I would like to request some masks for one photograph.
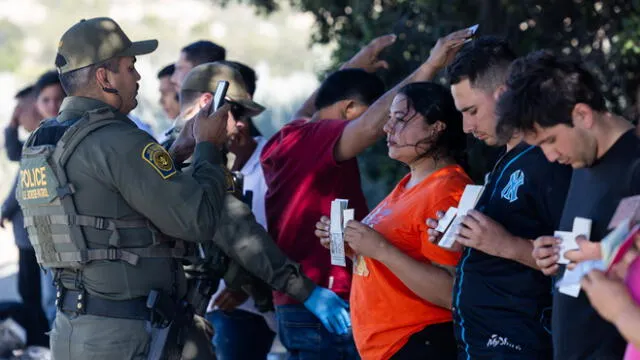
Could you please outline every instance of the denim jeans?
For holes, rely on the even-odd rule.
[[[56,307],[55,303],[57,290],[53,283],[53,271],[49,269],[47,270],[41,270],[42,288],[42,304],[44,311],[49,323],[50,328],[52,327],[55,319],[56,313]]]
[[[218,360],[233,360],[237,359],[248,360],[265,360],[269,353],[276,334],[271,331],[263,317],[243,310],[236,309],[230,312],[226,312],[219,310],[208,313],[206,317],[212,324],[214,328],[214,333],[213,342]]]
[[[276,307],[276,313],[278,322],[279,334],[281,342],[290,353],[289,360],[345,360],[360,359],[356,349],[352,334],[344,335],[331,334],[324,327],[320,321],[309,311],[302,305],[284,305]]]

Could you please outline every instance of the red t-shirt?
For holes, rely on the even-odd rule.
[[[265,198],[266,214],[269,233],[287,256],[301,264],[302,271],[317,284],[324,287],[329,287],[329,277],[333,277],[332,290],[344,299],[349,299],[352,265],[347,259],[347,267],[335,266],[330,265],[330,253],[320,243],[318,238],[314,235],[315,225],[321,216],[330,214],[331,201],[337,198],[349,199],[348,207],[355,210],[355,218],[359,220],[366,216],[368,210],[361,186],[358,164],[356,158],[337,163],[334,158],[334,148],[348,122],[340,120],[323,120],[315,122],[297,120],[288,124],[272,137],[265,146],[261,156],[261,160],[268,189]],[[274,301],[276,305],[294,304],[296,301],[282,293],[274,292]]]

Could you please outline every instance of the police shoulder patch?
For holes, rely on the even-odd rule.
[[[158,143],[152,142],[145,146],[142,152],[142,158],[149,164],[161,175],[163,179],[167,179],[176,174],[177,172],[176,168],[171,157],[167,151]]]

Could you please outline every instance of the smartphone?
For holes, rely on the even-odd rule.
[[[471,34],[468,39],[467,39],[463,42],[465,43],[469,42],[475,39],[475,35],[479,26],[479,24],[476,24],[472,26],[467,29],[471,31]]]
[[[224,100],[229,86],[229,82],[228,81],[220,80],[222,81],[218,81],[218,82],[215,93],[214,92],[213,104],[209,115],[211,116],[212,114],[224,104]]]

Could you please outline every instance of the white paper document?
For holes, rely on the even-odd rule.
[[[604,264],[600,261],[586,261],[581,263],[573,270],[566,269],[562,279],[556,284],[560,293],[578,298],[581,288],[580,281],[585,274],[595,268],[604,267]],[[580,249],[575,239],[578,236],[583,235],[589,240],[591,236],[591,229],[592,221],[586,218],[576,217],[574,220],[573,227],[571,232],[559,232],[569,234],[562,236],[555,235],[563,240],[560,246],[560,259],[557,263],[564,264],[570,263],[564,256],[565,252],[571,250]]]
[[[444,248],[451,248],[455,241],[462,218],[471,210],[474,208],[484,189],[484,186],[476,185],[467,185],[462,195],[454,217],[451,221],[451,224],[443,235],[438,245]]]
[[[330,244],[331,264],[338,266],[346,266],[343,232],[344,226],[349,219],[345,220],[344,214],[353,218],[353,209],[346,209],[348,205],[348,200],[342,199],[336,199],[331,203],[330,234],[331,243]]]

